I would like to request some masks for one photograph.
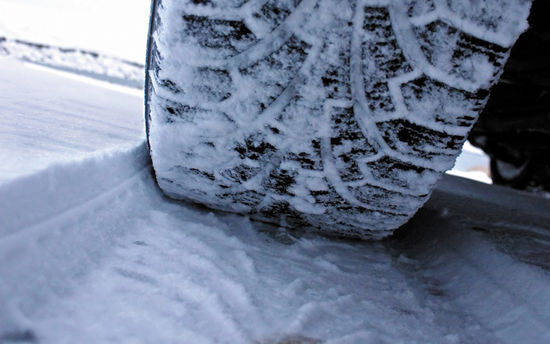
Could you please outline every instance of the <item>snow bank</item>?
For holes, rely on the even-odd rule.
[[[110,56],[76,48],[63,48],[46,44],[29,42],[18,39],[13,39],[0,37],[0,55],[6,55],[17,59],[60,70],[67,71],[114,83],[136,88],[142,88],[144,80],[144,67],[143,63],[137,63]]]
[[[41,171],[32,175],[23,177],[0,185],[0,222],[2,226],[0,230],[0,237],[12,236],[32,228],[34,224],[57,217],[105,194],[114,190],[120,184],[143,172],[148,167],[149,157],[146,144],[143,143],[136,147],[121,151],[104,151],[90,154],[88,158],[68,163],[53,164]]]
[[[123,203],[127,192],[138,193],[144,191],[143,180],[149,178],[149,158],[145,143],[126,150],[102,152],[91,155],[87,158],[69,163],[54,164],[39,172],[0,185],[0,282],[0,334],[8,334],[24,330],[26,323],[22,314],[37,307],[53,294],[61,296],[68,290],[77,286],[78,279],[89,267],[97,262],[116,237],[130,229],[124,225],[126,206],[139,210],[140,204]],[[104,207],[115,200],[121,203],[116,212],[111,212],[109,208],[103,210],[94,227],[80,225],[79,221],[96,215],[91,210]],[[148,191],[154,197],[155,191],[151,184]]]

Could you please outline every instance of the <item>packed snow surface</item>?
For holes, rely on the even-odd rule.
[[[2,99],[0,107],[5,125],[0,133],[3,167],[0,193],[0,342],[81,343],[285,343],[293,341],[300,343],[548,343],[550,339],[550,200],[449,176],[444,178],[424,209],[396,236],[382,242],[347,241],[255,223],[244,217],[216,212],[163,198],[153,180],[147,147],[138,128],[142,110],[135,104],[139,99],[126,93],[20,65],[12,61],[0,60]]]
[[[78,48],[70,48],[27,41],[15,38],[6,38],[0,36],[0,56],[9,56],[23,61],[64,71],[70,71],[98,79],[110,82],[138,88],[142,88],[144,79],[144,67],[143,63],[129,61],[108,55],[98,53],[94,51],[89,51]]]
[[[140,92],[124,88],[125,92],[117,91],[117,86],[99,87],[93,85],[100,83],[89,79],[85,82],[78,80],[72,80],[56,71],[23,64],[15,60],[1,58],[0,89],[0,162],[0,184],[9,179],[43,169],[53,161],[64,161],[84,155],[93,151],[123,145],[131,145],[143,140],[144,134],[142,114],[142,97]]]

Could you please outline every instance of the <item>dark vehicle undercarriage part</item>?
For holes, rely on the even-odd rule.
[[[550,0],[535,0],[529,18],[530,28],[518,40],[505,67],[500,81],[493,89],[487,105],[469,136],[469,140],[475,145],[483,149],[491,158],[491,175],[494,183],[521,189],[540,190],[550,191],[550,22],[547,17],[550,13]]]

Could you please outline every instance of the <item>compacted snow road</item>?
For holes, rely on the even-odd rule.
[[[53,161],[57,162],[71,160],[79,156],[84,156],[91,151],[124,145],[134,145],[144,139],[143,121],[140,115],[143,102],[138,91],[113,86],[109,88],[97,86],[82,81],[74,80],[75,76],[68,74],[56,75],[54,71],[27,64],[23,65],[15,60],[3,58],[0,63],[0,162],[0,184],[6,180],[43,169]]]
[[[0,342],[83,343],[399,343],[549,343],[550,335],[550,200],[450,176],[444,176],[429,202],[406,227],[399,230],[394,237],[378,243],[334,239],[253,222],[244,217],[211,211],[195,206],[171,201],[161,196],[152,177],[149,159],[141,130],[141,98],[37,70],[9,60],[0,60],[1,88],[8,93],[0,102],[1,130],[0,225]],[[68,101],[52,102],[60,96]]]

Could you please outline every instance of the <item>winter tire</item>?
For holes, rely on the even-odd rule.
[[[256,219],[291,227],[307,227],[335,235],[366,238],[382,238],[406,222],[426,201],[441,174],[452,166],[471,127],[485,104],[490,89],[497,81],[512,45],[525,27],[530,4],[529,0],[397,0],[393,1],[293,0],[158,0],[153,2],[148,58],[146,93],[146,112],[148,136],[153,164],[159,186],[168,197],[200,203],[212,208],[246,214]]]

